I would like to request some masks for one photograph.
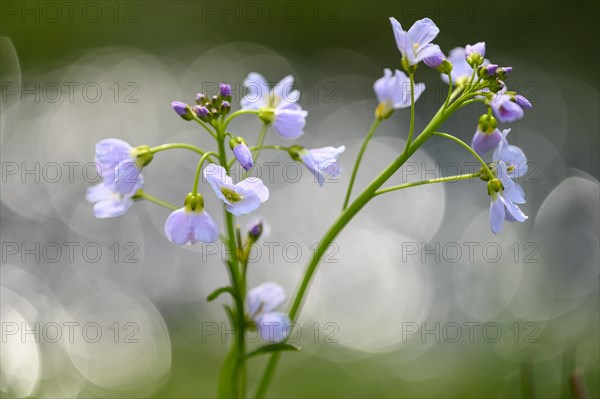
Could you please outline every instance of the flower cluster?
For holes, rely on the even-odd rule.
[[[230,360],[224,363],[220,378],[231,378],[233,389],[245,387],[244,363],[249,357],[285,350],[298,350],[287,342],[291,321],[296,319],[306,290],[324,251],[317,250],[311,260],[288,313],[276,312],[285,300],[284,288],[273,282],[265,282],[247,291],[247,274],[252,247],[265,232],[262,220],[253,223],[243,237],[235,218],[254,212],[269,199],[269,190],[262,180],[249,176],[261,151],[269,150],[284,151],[294,160],[305,165],[320,186],[341,173],[340,157],[345,150],[343,145],[309,149],[297,144],[286,146],[265,144],[265,139],[271,127],[281,139],[296,140],[304,134],[308,112],[298,104],[300,93],[294,89],[294,77],[288,76],[271,86],[262,75],[252,72],[244,79],[246,92],[237,111],[232,110],[231,85],[221,83],[216,95],[196,94],[194,106],[175,100],[170,106],[184,121],[194,121],[215,140],[217,148],[211,152],[191,144],[173,143],[150,147],[145,145],[134,147],[120,139],[106,139],[97,144],[95,158],[103,179],[101,183],[87,190],[87,200],[93,203],[94,214],[99,218],[122,216],[136,200],[148,200],[171,210],[164,223],[164,231],[168,240],[178,245],[191,245],[221,240],[228,247],[226,264],[230,278],[229,285],[215,290],[208,298],[209,302],[225,292],[231,295],[232,303],[224,305],[236,336]],[[527,158],[520,148],[507,142],[510,129],[500,129],[498,125],[518,121],[532,105],[524,96],[509,90],[505,82],[512,72],[512,67],[494,64],[486,58],[486,42],[454,48],[446,55],[434,41],[440,31],[434,22],[427,18],[417,21],[406,32],[395,18],[390,18],[394,37],[402,58],[398,69],[385,68],[382,77],[374,82],[373,89],[378,102],[371,127],[365,136],[353,166],[341,211],[320,242],[320,248],[325,248],[367,203],[379,195],[414,186],[475,178],[484,181],[490,199],[489,220],[492,233],[501,233],[504,222],[523,222],[528,218],[518,206],[525,203],[524,189],[516,181],[527,172]],[[388,187],[382,187],[427,140],[434,136],[450,139],[470,152],[481,164],[480,172],[412,182]],[[156,153],[172,149],[191,150],[199,156],[192,188],[179,207],[152,196],[144,191],[143,169],[149,165]],[[411,107],[405,150],[352,200],[352,190],[363,155],[378,126],[397,110]],[[425,89],[425,84],[415,81],[415,73],[420,63],[441,73],[441,78],[448,86],[448,94],[444,103],[421,132],[415,135],[415,106]],[[437,130],[459,108],[473,103],[484,104],[487,112],[480,116],[470,145],[456,136]],[[250,147],[245,138],[231,133],[229,127],[232,120],[243,115],[252,115],[261,126],[256,143]],[[221,228],[205,208],[204,194],[211,191],[222,203],[225,227]],[[258,330],[259,336],[269,344],[250,353],[246,352],[245,331]],[[236,161],[247,173],[238,181],[234,181],[229,172]],[[234,396],[222,391],[220,397],[244,397],[244,392]]]
[[[492,199],[492,205],[490,211],[490,229],[495,233],[501,232],[503,220],[524,222],[527,218],[516,204],[525,203],[524,193],[520,185],[512,180],[523,175],[527,169],[527,161],[522,149],[508,144],[506,137],[510,129],[505,130],[502,134],[497,127],[497,122],[508,123],[522,119],[525,111],[533,106],[528,99],[518,93],[508,90],[504,81],[512,71],[512,67],[500,67],[485,58],[486,50],[485,41],[452,49],[447,58],[438,45],[431,43],[440,31],[434,22],[427,18],[415,22],[408,31],[404,31],[400,23],[394,18],[390,18],[397,46],[402,55],[402,66],[412,76],[418,64],[422,61],[428,66],[441,72],[441,78],[445,83],[455,85],[459,91],[470,91],[474,97],[487,105],[489,111],[480,117],[471,145],[472,149],[481,156],[495,149],[490,169],[494,174],[493,178],[483,173],[482,178],[488,181],[488,192]],[[379,102],[375,115],[380,118],[388,118],[395,109],[410,106],[408,85],[414,84],[405,74],[397,70],[393,73],[387,68],[383,77],[375,82],[374,89]],[[414,102],[426,88],[420,82],[413,87]]]

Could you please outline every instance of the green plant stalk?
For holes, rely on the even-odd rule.
[[[256,148],[254,158],[254,163],[257,163],[260,155],[260,152],[264,143],[265,138],[268,131],[269,124],[265,123],[263,123],[255,146],[253,147]]]
[[[407,188],[414,187],[422,185],[457,181],[471,179],[480,177],[480,172],[474,173],[449,176],[445,177],[437,178],[414,182],[412,182],[394,186],[384,188],[379,190],[374,193],[374,196],[376,196],[395,191]]]
[[[239,269],[239,263],[237,255],[237,249],[235,229],[235,221],[233,215],[227,211],[225,203],[223,209],[225,219],[227,227],[227,233],[226,242],[230,256],[229,268],[233,286],[237,294],[235,299],[237,323],[237,326],[233,326],[236,332],[236,366],[233,374],[231,383],[237,396],[241,398],[245,397],[245,391],[246,382],[244,381],[246,377],[245,368],[245,323],[244,301],[245,295],[245,283]],[[220,163],[228,173],[227,162],[227,154],[225,148],[225,123],[217,131],[218,150]]]
[[[382,121],[382,118],[376,118],[373,123],[364,139],[354,164],[349,183],[342,208],[342,210],[346,209],[350,200],[352,190],[357,173],[364,153],[367,147],[370,140],[374,134],[377,128]]]
[[[424,142],[428,140],[438,127],[453,113],[460,108],[463,99],[459,98],[446,109],[442,106],[421,133],[406,149],[401,155],[397,158],[361,192],[358,196],[336,219],[319,242],[320,244],[314,253],[308,265],[302,281],[292,303],[289,313],[291,320],[295,321],[301,306],[303,298],[321,258],[329,246],[341,231],[366,204],[372,199],[376,192],[410,157]],[[265,395],[281,355],[280,353],[274,353],[270,358],[256,392],[256,397],[261,399]]]
[[[205,152],[200,148],[190,144],[184,143],[168,143],[170,144],[165,144],[157,146],[150,148],[150,153],[154,154],[163,151],[173,149],[186,149],[194,152],[202,156]]]
[[[446,133],[440,132],[435,132],[432,134],[449,139],[459,144],[469,151],[480,163],[487,173],[489,178],[491,179],[495,178],[494,174],[491,171],[488,166],[482,158],[467,144],[465,142],[454,136]]]
[[[204,161],[212,155],[217,155],[216,153],[212,152],[207,152],[202,155],[197,165],[192,192],[194,195],[197,194],[198,187],[202,168]]]
[[[147,193],[140,190],[135,194],[134,198],[139,198],[144,199],[171,210],[176,210],[180,208],[177,206],[166,201],[160,199]]]

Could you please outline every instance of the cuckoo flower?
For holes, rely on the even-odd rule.
[[[261,337],[265,341],[274,343],[284,340],[288,335],[291,322],[287,314],[273,311],[277,308],[285,301],[285,294],[283,288],[279,285],[273,282],[266,282],[249,290],[247,294],[246,301],[247,311],[249,319],[255,323]]]
[[[485,114],[480,117],[476,132],[473,137],[471,147],[481,156],[482,156],[494,148],[498,146],[504,135],[496,128],[496,122],[495,117]]]
[[[86,200],[94,204],[93,209],[95,217],[102,218],[119,217],[126,213],[133,203],[133,199],[132,198],[137,190],[141,189],[143,185],[143,179],[140,174],[136,188],[130,193],[124,195],[116,191],[114,185],[108,184],[106,182],[102,182],[94,186],[87,189],[86,196]]]
[[[522,177],[528,170],[527,160],[526,156],[520,147],[508,143],[507,137],[511,130],[512,129],[504,129],[502,133],[502,137],[493,155],[493,161],[498,162],[503,161],[508,167],[510,177],[515,178]]]
[[[164,229],[168,240],[178,245],[192,245],[201,242],[208,243],[217,242],[219,235],[218,227],[214,219],[207,213],[203,210],[203,199],[201,195],[190,193],[186,198],[184,207],[174,211],[169,215],[165,223]]]
[[[436,46],[430,44],[440,31],[431,19],[426,18],[416,21],[408,31],[404,31],[399,21],[392,17],[390,18],[397,46],[402,55],[402,63],[405,69],[420,62],[424,59],[433,55],[436,53]]]
[[[503,221],[513,221],[524,222],[528,218],[520,209],[517,204],[521,204],[526,202],[524,192],[521,186],[512,180],[524,175],[527,170],[527,160],[525,155],[519,147],[509,144],[506,138],[511,129],[504,129],[503,136],[493,156],[497,178],[489,182],[488,191],[492,199],[490,210],[490,225],[493,233],[497,234],[501,232]]]
[[[95,160],[100,169],[104,182],[120,194],[125,195],[132,195],[141,188],[141,170],[143,166],[142,160],[136,156],[136,149],[126,142],[119,139],[106,139],[99,142],[96,146],[96,151]]]
[[[501,91],[490,100],[490,106],[494,112],[495,115],[498,120],[503,123],[508,123],[516,121],[520,119],[524,116],[524,111],[522,107],[517,103],[513,100],[513,96],[506,94]]]
[[[378,100],[379,104],[376,110],[376,116],[382,118],[387,118],[392,114],[395,109],[410,107],[411,103],[411,98],[410,79],[402,72],[396,69],[393,75],[391,70],[386,68],[384,71],[384,76],[376,81],[373,87]],[[417,83],[415,86],[415,101],[418,99],[425,89],[424,83]]]
[[[248,178],[234,185],[224,168],[215,164],[209,164],[203,169],[203,174],[217,195],[226,205],[226,210],[237,216],[250,213],[255,210],[264,202],[269,198],[269,190],[260,179],[253,177]]]
[[[496,167],[496,171],[498,178],[490,180],[488,184],[488,191],[492,199],[490,209],[490,226],[493,233],[498,235],[502,230],[504,221],[513,221],[524,222],[528,218],[521,210],[517,204],[525,203],[525,199],[523,190],[519,184],[514,182],[509,175],[507,164],[503,161],[499,161]]]
[[[272,123],[276,131],[282,138],[291,139],[295,139],[301,136],[305,125],[308,112],[304,110],[296,103],[300,95],[298,91],[293,89],[294,78],[290,75],[286,76],[270,90],[268,85],[264,77],[257,73],[250,73],[244,81],[244,85],[248,90],[248,94],[242,98],[241,103],[242,109],[251,109],[261,111],[258,116],[266,123]]]
[[[130,208],[134,194],[143,187],[143,178],[141,174],[142,160],[137,158],[136,149],[126,142],[119,139],[105,139],[96,144],[95,161],[103,178],[102,182],[95,186],[88,189],[86,195],[88,201],[94,203],[94,212],[96,217],[101,218],[121,216]]]
[[[338,162],[338,158],[345,150],[345,146],[335,147],[328,146],[309,150],[300,146],[292,146],[289,151],[292,158],[303,163],[311,172],[315,177],[320,186],[323,186],[327,177],[337,177],[341,172],[341,167]]]

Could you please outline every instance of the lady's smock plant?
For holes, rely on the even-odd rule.
[[[230,170],[237,161],[246,172],[252,171],[262,150],[286,151],[293,160],[306,166],[321,186],[341,173],[340,159],[346,149],[344,145],[308,149],[300,144],[287,146],[265,144],[270,126],[282,139],[295,140],[303,135],[308,113],[298,103],[300,93],[293,89],[293,76],[287,76],[271,88],[263,76],[253,71],[243,80],[247,92],[240,102],[241,109],[233,112],[231,86],[222,82],[214,95],[196,94],[194,106],[178,101],[172,102],[172,109],[185,121],[198,123],[202,133],[214,138],[214,148],[208,150],[188,143],[169,143],[152,147],[145,145],[134,147],[118,139],[103,140],[97,145],[95,158],[103,179],[100,184],[88,189],[87,199],[94,204],[94,214],[100,218],[122,216],[136,201],[147,200],[170,210],[164,228],[167,239],[177,245],[222,241],[227,248],[225,264],[230,277],[228,285],[217,289],[206,298],[211,301],[225,293],[231,298],[225,308],[235,339],[223,364],[218,384],[218,397],[247,397],[247,363],[257,356],[271,356],[255,390],[256,398],[264,396],[274,375],[282,352],[300,350],[288,342],[289,330],[298,316],[310,284],[325,251],[335,238],[364,207],[378,196],[421,185],[473,179],[490,198],[489,226],[494,234],[500,233],[504,222],[523,222],[528,218],[518,206],[525,203],[524,189],[515,181],[527,171],[527,159],[520,148],[508,143],[507,136],[510,129],[500,130],[499,124],[510,123],[522,118],[531,104],[525,97],[508,89],[505,83],[513,68],[499,66],[484,58],[488,52],[484,42],[452,49],[447,58],[440,47],[432,43],[440,31],[432,21],[426,18],[416,22],[407,32],[396,19],[391,18],[393,34],[402,58],[398,69],[384,69],[384,76],[375,80],[373,88],[378,102],[371,127],[366,134],[353,165],[340,213],[319,241],[287,310],[278,312],[285,299],[283,288],[275,282],[266,282],[247,290],[247,274],[253,246],[263,235],[264,225],[262,220],[254,222],[243,236],[235,217],[254,212],[262,205],[268,207],[269,189],[261,179],[247,177],[235,183]],[[478,172],[437,178],[391,186],[384,186],[426,141],[447,139],[463,147],[482,165]],[[144,192],[142,172],[159,152],[175,149],[191,151],[199,157],[189,193],[180,193],[181,205],[175,205]],[[410,107],[410,123],[407,129],[405,147],[371,182],[353,196],[353,189],[363,156],[379,126],[396,111]],[[440,72],[449,89],[445,100],[421,132],[415,132],[415,104],[425,89],[425,84],[415,82],[415,75],[421,62]],[[480,103],[487,110],[480,118],[465,125],[468,130],[477,122],[477,128],[470,145],[457,136],[439,131],[446,120],[464,107]],[[256,143],[250,146],[245,139],[228,131],[230,124],[236,117],[252,117],[261,125]],[[217,210],[205,210],[204,196],[213,195],[222,202],[223,227],[210,216]],[[264,343],[250,350],[246,334],[247,330],[256,330]],[[488,162],[482,158],[492,153]]]

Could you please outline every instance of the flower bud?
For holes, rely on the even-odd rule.
[[[502,80],[506,79],[512,70],[514,68],[510,67],[501,67],[497,69],[497,71],[498,79]]]
[[[252,155],[251,151],[247,145],[245,140],[241,137],[237,137],[230,139],[229,144],[237,160],[240,164],[246,171],[250,170],[253,166],[253,162]]]
[[[209,112],[209,110],[204,106],[196,105],[198,106],[194,106],[193,109],[194,113],[202,120],[205,121]]]
[[[196,104],[201,105],[205,105],[207,101],[208,101],[206,95],[202,93],[197,93],[196,96]]]
[[[221,115],[225,115],[229,113],[231,109],[230,103],[227,101],[223,101],[219,109],[219,111]]]
[[[219,88],[220,96],[224,98],[225,98],[231,95],[231,87],[229,84],[221,83],[220,82]]]
[[[248,231],[248,242],[253,243],[257,242],[263,232],[263,224],[262,220],[259,219],[252,225]]]
[[[467,45],[465,48],[465,52],[467,63],[474,69],[483,64],[484,60],[485,50],[485,42],[479,42],[473,45]]]
[[[484,66],[480,66],[478,69],[478,76],[483,79],[489,79],[495,76],[498,68],[498,65],[494,64],[489,64]]]
[[[445,56],[439,47],[439,46],[435,45],[436,49],[435,53],[434,53],[430,56],[423,59],[423,62],[428,66],[435,69],[439,67],[443,62],[446,58]]]
[[[491,80],[489,84],[489,90],[494,93],[497,93],[506,87],[503,81],[499,80]]]
[[[483,58],[485,55],[485,50],[486,50],[485,46],[485,42],[478,42],[478,43],[471,45],[466,45],[465,48],[465,54],[468,58],[468,56],[474,54],[478,54]]]
[[[514,97],[515,102],[522,108],[524,109],[528,109],[532,108],[532,105],[530,101],[525,97],[521,95],[517,94]]]
[[[187,104],[177,101],[172,101],[171,105],[175,112],[185,120],[189,121],[193,119],[192,114],[190,108]]]

